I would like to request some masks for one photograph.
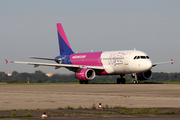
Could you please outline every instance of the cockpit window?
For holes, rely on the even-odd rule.
[[[146,56],[147,59],[150,59],[149,56]]]
[[[150,59],[149,56],[135,56],[134,59]]]
[[[141,56],[141,59],[146,59],[146,56]]]

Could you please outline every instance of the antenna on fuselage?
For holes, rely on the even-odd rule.
[[[136,48],[134,46],[134,51],[136,51]]]
[[[93,50],[90,51],[93,52]]]

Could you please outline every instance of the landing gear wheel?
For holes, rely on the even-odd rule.
[[[137,84],[139,84],[139,81],[137,79]]]
[[[123,78],[125,74],[120,74],[120,78],[117,78],[117,84],[125,84],[126,83],[126,79],[124,78]]]
[[[134,84],[138,84],[139,82],[137,74],[138,73],[134,73],[133,72],[132,77],[134,77],[134,81],[133,82]]]
[[[122,84],[125,84],[126,83],[126,79],[124,78],[120,79],[122,80]]]
[[[117,84],[120,84],[121,83],[121,79],[119,78],[117,78]]]
[[[82,84],[83,84],[83,80],[79,80],[79,83]]]
[[[84,84],[88,84],[88,80],[86,80],[85,79]]]
[[[139,81],[138,80],[134,80],[133,83],[135,84],[139,84]]]

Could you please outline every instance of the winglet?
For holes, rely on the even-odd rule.
[[[171,58],[171,64],[175,63],[174,62],[173,58],[172,60]]]
[[[8,61],[9,60],[5,59],[7,65],[8,62]]]

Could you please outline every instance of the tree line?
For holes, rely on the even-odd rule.
[[[17,83],[25,83],[29,80],[30,83],[63,83],[74,82],[78,82],[79,80],[75,78],[74,74],[66,75],[68,74],[55,74],[50,77],[49,77],[44,73],[41,71],[38,70],[31,74],[29,73],[24,72],[22,73],[18,73],[17,71],[13,71],[11,76],[9,76],[4,72],[0,72],[0,82]],[[160,72],[162,73],[157,73],[155,72],[150,80],[151,81],[163,82],[166,81],[180,81],[180,73],[166,73]],[[112,75],[106,76],[107,75],[103,76],[97,76],[91,81],[98,82],[116,82],[116,79],[120,76],[118,75]],[[132,79],[131,75],[126,75],[125,77],[127,82],[131,82],[132,80]]]

